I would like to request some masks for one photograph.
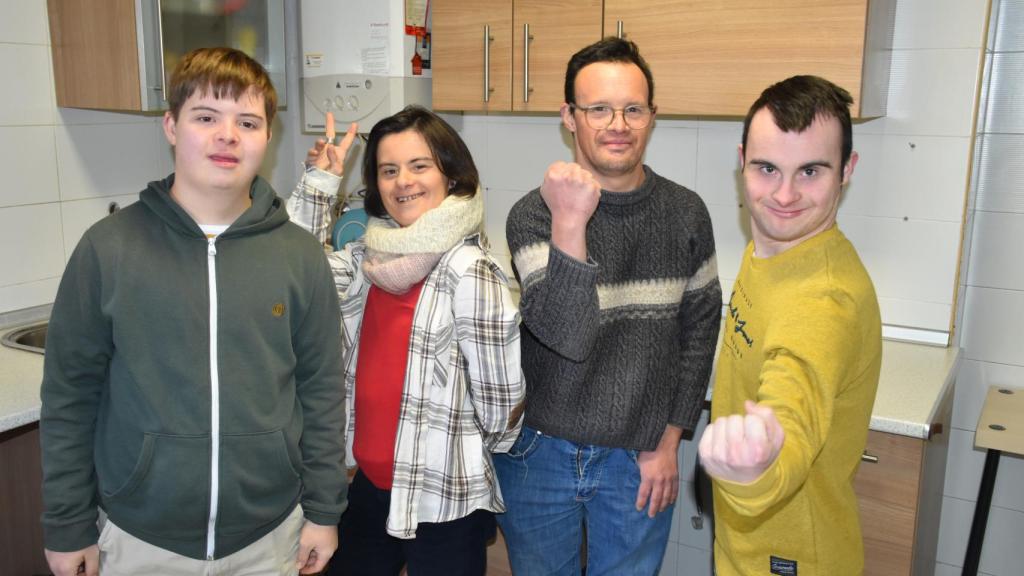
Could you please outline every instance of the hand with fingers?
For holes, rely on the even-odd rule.
[[[718,418],[707,426],[699,443],[699,455],[706,472],[714,478],[747,485],[760,477],[777,459],[785,440],[785,432],[771,408],[746,400],[745,405],[746,415],[735,414]]]
[[[301,574],[318,574],[325,568],[327,563],[338,547],[338,535],[337,526],[329,526],[319,525],[307,520],[301,529],[299,550],[295,566]]]
[[[97,545],[93,545],[84,549],[71,552],[57,552],[45,549],[45,556],[50,569],[55,576],[74,576],[81,574],[88,576],[99,576],[99,550]]]
[[[659,513],[664,511],[676,502],[679,490],[678,459],[678,451],[682,430],[669,425],[655,450],[638,452],[637,463],[640,471],[641,481],[635,504],[637,510],[642,511],[646,506],[648,517],[653,518]]]
[[[329,111],[326,115],[326,127],[325,138],[320,138],[307,152],[306,165],[315,167],[339,176],[343,175],[345,158],[355,139],[358,127],[357,123],[351,123],[340,143],[334,144],[335,137],[334,114]]]

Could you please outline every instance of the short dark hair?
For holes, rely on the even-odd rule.
[[[839,121],[842,131],[841,162],[840,171],[844,170],[852,152],[852,126],[849,108],[854,101],[848,91],[821,77],[806,75],[800,75],[788,78],[765,89],[749,110],[743,124],[742,142],[745,158],[748,133],[753,116],[762,108],[767,108],[771,113],[777,127],[784,132],[801,132],[807,129],[816,118],[835,118]]]
[[[648,87],[648,105],[653,107],[654,99],[654,83],[652,74],[648,65],[640,53],[636,44],[630,40],[609,36],[594,43],[578,51],[570,58],[565,75],[564,96],[566,104],[576,104],[574,82],[580,70],[588,65],[601,62],[628,63],[635,64],[642,72],[646,79]]]
[[[198,48],[186,54],[175,67],[168,84],[166,93],[170,113],[176,122],[184,102],[198,90],[203,95],[210,93],[217,99],[228,97],[237,100],[251,90],[254,94],[263,95],[268,134],[277,109],[277,93],[264,67],[240,50],[225,47]]]
[[[465,143],[458,134],[449,124],[432,112],[420,106],[410,105],[399,112],[377,122],[370,132],[363,162],[363,176],[366,192],[364,207],[368,214],[380,218],[388,217],[377,183],[378,151],[381,140],[386,136],[412,130],[422,136],[428,146],[439,169],[453,187],[447,193],[458,196],[471,197],[475,195],[479,186],[479,175],[472,157]]]

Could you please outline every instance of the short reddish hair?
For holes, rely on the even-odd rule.
[[[223,47],[202,48],[191,51],[182,58],[171,75],[166,94],[170,113],[176,122],[185,101],[197,91],[204,95],[210,92],[217,99],[227,97],[237,100],[251,91],[256,96],[263,95],[268,132],[276,114],[277,104],[276,91],[265,69],[258,62],[239,50]]]

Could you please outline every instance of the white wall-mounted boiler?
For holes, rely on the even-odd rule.
[[[333,111],[337,131],[342,134],[351,122],[358,122],[360,133],[367,133],[377,121],[398,111],[410,104],[431,105],[431,84],[429,64],[429,37],[406,34],[406,6],[422,11],[426,9],[427,1],[387,0],[303,0],[300,5],[301,25],[303,105],[303,131],[310,133],[324,132],[325,113]],[[429,32],[429,17],[422,14],[410,16],[409,23],[424,24]]]

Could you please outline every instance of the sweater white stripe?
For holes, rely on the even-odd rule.
[[[550,244],[547,242],[539,242],[524,247],[513,255],[515,265],[525,289],[525,285],[531,283],[530,276],[539,271],[543,271],[547,268],[550,251]]]
[[[717,265],[717,259],[715,254],[705,261],[697,271],[689,280],[687,283],[686,291],[692,291],[702,289],[712,282],[718,282]]]
[[[717,281],[717,259],[713,256],[704,262],[691,279],[661,279],[643,280],[612,284],[599,284],[597,288],[600,310],[608,310],[629,306],[662,306],[681,303],[684,291],[699,290],[707,286],[710,282]],[[537,273],[542,273],[547,268],[550,252],[550,244],[546,242],[539,242],[520,249],[514,256],[515,265],[524,284],[528,285],[544,276],[530,277]]]
[[[598,285],[597,289],[599,306],[602,311],[629,306],[656,306],[677,305],[681,302],[686,283],[683,279],[658,279],[654,280],[637,281],[608,285]]]

